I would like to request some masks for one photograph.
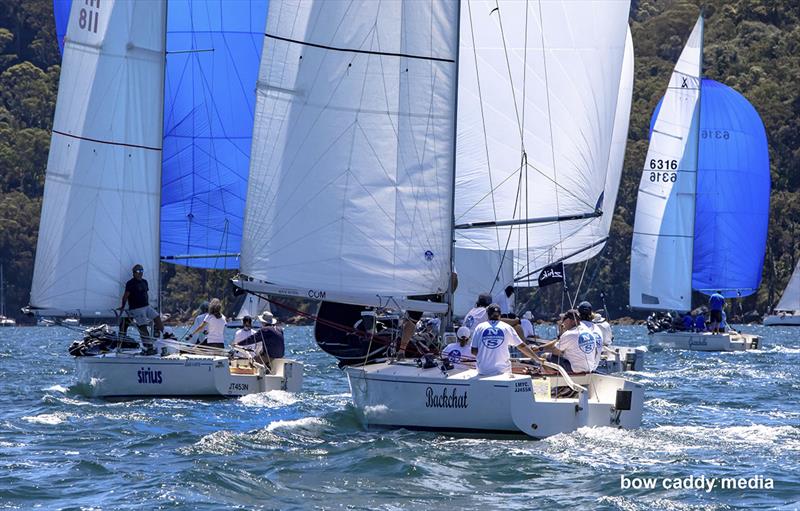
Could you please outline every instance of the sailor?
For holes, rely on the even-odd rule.
[[[198,327],[202,324],[208,312],[209,305],[208,301],[203,301],[199,307],[199,312],[188,331],[189,332],[193,332],[197,331]],[[195,336],[195,342],[199,344],[205,339],[206,331],[200,331]],[[186,340],[191,340],[193,335],[188,335]]]
[[[220,299],[214,298],[209,304],[209,312],[203,316],[201,323],[189,334],[189,340],[196,334],[201,331],[207,332],[206,339],[200,344],[211,347],[224,349],[224,335],[227,318],[221,313],[222,305]]]
[[[494,296],[494,303],[496,303],[500,306],[502,317],[509,317],[514,311],[514,293],[515,291],[513,286],[509,285],[501,292]]]
[[[683,316],[682,321],[683,319],[683,330],[688,331],[692,331],[692,330],[694,323],[694,319],[691,314],[691,312],[686,312]]]
[[[711,330],[714,334],[724,332],[725,331],[720,329],[720,325],[723,321],[722,316],[725,299],[719,290],[710,296],[709,300],[710,318],[709,316]]]
[[[500,306],[494,303],[485,308],[489,319],[476,327],[472,335],[471,352],[476,357],[478,374],[482,376],[489,376],[510,373],[512,369],[509,350],[510,347],[515,347],[526,356],[533,358],[535,354],[520,338],[513,327],[501,321],[501,311]]]
[[[133,278],[126,282],[125,289],[121,301],[121,305],[119,310],[123,310],[127,303],[129,307],[128,312],[129,316],[138,326],[143,327],[151,322],[154,323],[153,337],[157,338],[163,330],[163,324],[159,314],[149,303],[148,293],[149,289],[148,282],[143,277],[144,270],[141,264],[135,264],[132,269]],[[144,343],[148,350],[153,346],[149,343]],[[122,328],[127,330],[127,323]]]
[[[486,309],[492,302],[492,296],[488,293],[480,293],[477,299],[475,306],[464,316],[464,325],[473,333],[479,324],[489,320]]]
[[[582,320],[578,310],[570,309],[563,314],[559,327],[561,332],[558,338],[540,347],[540,350],[550,352],[557,357],[556,362],[569,372],[580,373],[586,373],[594,371],[598,366],[603,343],[603,338],[600,329],[590,320]]]
[[[285,342],[283,329],[277,325],[277,321],[273,314],[268,310],[263,312],[258,318],[262,326],[248,337],[234,342],[235,344],[252,350],[256,360],[268,366],[270,360],[276,358],[282,358],[285,353]]]
[[[577,308],[581,322],[582,321],[592,322],[600,331],[602,338],[602,344],[605,346],[610,346],[613,342],[614,336],[610,325],[606,319],[599,314],[594,313],[593,308],[591,303],[587,301],[582,301]],[[600,348],[600,352],[602,352],[602,345]]]
[[[235,333],[234,340],[234,344],[239,344],[239,342],[249,337],[253,334],[252,327],[252,317],[247,315],[242,318],[242,328],[238,329]]]
[[[402,329],[401,338],[396,358],[400,360],[404,359],[407,346],[411,339],[416,329],[417,324],[422,317],[424,311],[407,310],[405,318],[403,322]],[[434,294],[432,295],[410,296],[407,298],[424,301],[442,302],[443,298],[443,294]],[[458,285],[458,277],[456,271],[451,272],[450,292],[454,293]]]
[[[453,363],[458,363],[467,360],[475,360],[472,356],[469,344],[471,339],[471,334],[470,329],[465,326],[460,326],[456,333],[457,341],[449,344],[441,351],[441,359],[447,359]]]
[[[525,339],[530,338],[536,338],[535,329],[532,322],[533,318],[533,315],[531,311],[526,311],[520,321],[520,325],[523,331],[524,337]]]
[[[706,332],[706,327],[705,316],[702,310],[700,310],[695,318],[694,329],[695,332]]]

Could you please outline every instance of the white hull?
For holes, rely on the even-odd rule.
[[[800,326],[800,311],[795,311],[795,314],[785,314],[769,315],[763,319],[763,325],[768,326]]]
[[[303,377],[303,364],[289,359],[272,359],[272,372],[266,372],[263,366],[253,364],[247,359],[231,359],[227,357],[184,354],[175,354],[167,356],[148,356],[132,353],[110,353],[105,355],[75,357],[79,384],[93,397],[155,396],[239,396],[273,390],[297,392],[301,389]]]
[[[2,317],[0,317],[0,327],[12,327],[16,326],[16,321],[10,318]]]
[[[609,346],[604,349],[602,358],[596,371],[606,374],[628,371],[640,371],[644,369],[644,360],[646,349],[641,348],[629,347]]]
[[[760,348],[760,336],[731,332],[723,334],[715,334],[708,332],[677,332],[658,332],[651,334],[651,345],[679,349],[698,351],[741,351]]]
[[[355,408],[364,426],[400,427],[449,431],[474,431],[487,433],[524,434],[538,439],[561,433],[567,433],[586,426],[637,428],[641,423],[644,395],[643,386],[615,377],[597,374],[573,377],[573,381],[589,389],[575,398],[551,399],[551,388],[565,385],[565,379],[557,376],[539,377],[513,374],[485,377],[478,376],[475,369],[458,367],[443,374],[438,367],[423,369],[415,365],[383,363],[346,368]],[[630,397],[628,410],[615,410],[617,399],[621,404]]]

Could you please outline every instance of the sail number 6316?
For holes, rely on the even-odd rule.
[[[677,170],[678,166],[678,161],[673,159],[650,159],[649,165],[651,170]]]

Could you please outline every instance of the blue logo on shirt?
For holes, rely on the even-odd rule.
[[[488,348],[492,349],[496,348],[503,344],[504,339],[504,335],[502,330],[498,328],[494,327],[490,327],[485,330],[482,334],[482,344]]]
[[[471,315],[468,315],[465,319],[465,326],[468,328],[472,329],[473,326],[475,322],[475,318]]]
[[[457,363],[460,362],[461,358],[461,352],[456,349],[452,349],[448,354],[448,360],[453,363]]]
[[[580,333],[578,340],[578,346],[584,353],[588,354],[593,352],[597,346],[602,346],[602,338],[592,333]]]

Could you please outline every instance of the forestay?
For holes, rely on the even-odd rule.
[[[696,24],[672,74],[663,102],[663,106],[655,122],[639,187],[631,254],[630,306],[655,310],[689,310],[691,305],[692,249],[693,245],[698,146],[700,83],[702,60],[703,21],[701,16]]]
[[[605,197],[604,190],[612,190],[615,197],[621,166],[618,156],[620,136],[623,150],[629,106],[631,68],[623,72],[629,1],[466,2],[462,8],[458,119],[457,189],[455,209],[457,247],[514,251],[517,279],[559,259],[582,260],[575,252],[595,253],[589,247],[600,249],[607,230],[601,211],[611,219],[614,197]],[[618,106],[619,98],[627,94],[626,102]]]
[[[361,296],[403,296],[446,292],[450,271],[458,2],[353,1],[343,2],[271,0],[258,86],[252,154],[242,248],[241,269],[244,274],[283,286],[294,286]]]
[[[150,297],[154,304],[158,296],[158,225],[161,154],[165,2],[104,1],[100,2],[74,2],[70,14],[49,154],[30,306],[53,311],[111,314],[110,308],[118,307],[124,284],[134,263],[142,263],[150,287]]]

